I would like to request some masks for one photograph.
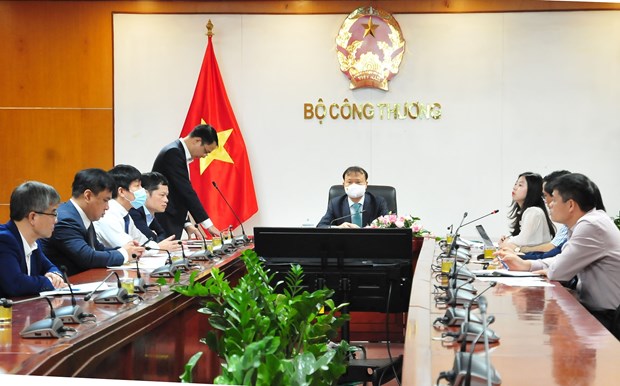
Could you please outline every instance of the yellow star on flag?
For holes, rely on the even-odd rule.
[[[373,24],[372,21],[372,17],[369,17],[368,22],[367,24],[363,25],[365,29],[363,37],[365,38],[368,34],[369,34],[374,37],[375,37],[375,33],[374,35],[375,30],[378,26],[377,24]]]
[[[234,164],[234,162],[227,151],[224,146],[232,133],[233,129],[230,129],[221,131],[217,133],[218,139],[218,146],[215,150],[210,153],[205,157],[200,159],[200,173],[203,174],[210,164],[215,160],[220,160],[220,161]]]

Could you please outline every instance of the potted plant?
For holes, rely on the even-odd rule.
[[[404,216],[400,216],[396,214],[389,213],[389,214],[379,217],[371,222],[369,226],[371,228],[410,228],[412,231],[412,259],[416,261],[423,245],[424,237],[430,236],[430,232],[424,228],[420,221],[419,217],[408,215]]]
[[[262,385],[333,385],[345,373],[349,346],[344,340],[339,344],[328,344],[337,337],[338,330],[349,317],[345,314],[340,315],[340,311],[346,304],[336,306],[331,298],[333,291],[329,289],[321,289],[310,293],[302,289],[303,271],[299,265],[292,265],[285,281],[272,284],[274,274],[270,275],[254,251],[245,250],[240,258],[246,264],[247,272],[233,287],[218,268],[213,268],[208,279],[203,283],[195,281],[195,273],[190,276],[189,284],[173,286],[173,290],[187,296],[200,297],[206,305],[198,311],[209,316],[208,321],[213,328],[201,342],[205,343],[223,359],[222,374],[215,378],[215,384]]]

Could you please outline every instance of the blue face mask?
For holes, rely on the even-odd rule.
[[[134,195],[134,200],[130,201],[131,204],[133,208],[138,209],[143,206],[144,206],[145,203],[147,198],[147,194],[145,189],[144,188],[140,188],[140,189],[134,192],[132,192]]]

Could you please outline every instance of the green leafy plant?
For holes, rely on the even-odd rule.
[[[184,295],[201,297],[206,305],[198,311],[209,316],[208,320],[213,328],[201,341],[223,358],[222,374],[215,379],[215,384],[272,385],[306,385],[310,386],[333,385],[346,370],[349,345],[344,341],[337,345],[328,345],[330,340],[336,339],[338,330],[348,318],[348,314],[341,314],[341,310],[346,304],[336,306],[332,300],[333,290],[325,289],[309,292],[302,289],[303,270],[299,265],[292,265],[284,280],[272,285],[275,274],[270,274],[254,251],[247,250],[240,257],[246,265],[247,272],[234,287],[216,267],[211,270],[211,276],[203,283],[195,281],[195,274],[191,274],[189,284],[172,286],[174,290]],[[283,291],[276,291],[281,285]]]

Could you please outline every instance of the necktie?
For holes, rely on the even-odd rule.
[[[94,249],[95,249],[95,237],[96,239],[95,230],[93,224],[91,223],[87,230],[88,238],[88,242],[90,246]]]
[[[359,203],[354,203],[352,206],[353,211],[352,216],[352,223],[357,225],[362,228],[362,217],[360,212],[361,204]]]
[[[125,233],[129,234],[129,214],[128,214],[123,218],[124,220],[124,227]]]

